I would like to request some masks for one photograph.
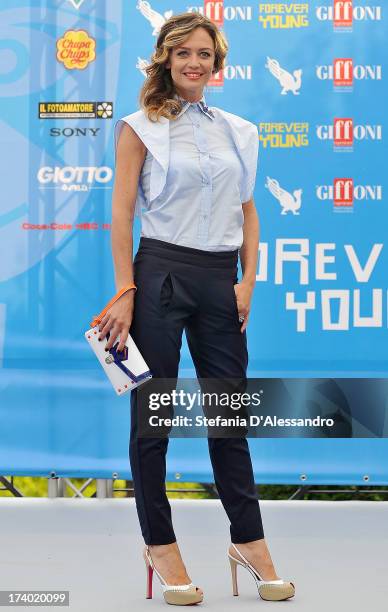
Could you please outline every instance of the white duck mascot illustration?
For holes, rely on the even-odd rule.
[[[136,68],[140,70],[144,77],[147,77],[146,71],[145,70],[149,63],[146,59],[140,58],[139,55],[137,60],[136,67]]]
[[[299,95],[299,90],[301,86],[301,80],[302,70],[300,69],[294,70],[292,74],[281,67],[278,61],[267,56],[267,62],[265,66],[270,72],[279,82],[282,87],[281,95],[286,95],[290,91],[295,95]]]
[[[291,212],[295,215],[299,215],[299,210],[301,206],[301,197],[303,190],[301,189],[294,190],[292,194],[281,188],[278,181],[267,176],[265,186],[270,192],[279,202],[282,208],[281,214],[283,215]]]
[[[152,35],[157,36],[160,32],[160,30],[165,21],[170,18],[173,14],[173,10],[166,11],[163,15],[152,9],[150,3],[145,0],[138,0],[136,7],[146,19],[148,19],[150,23],[153,28]]]

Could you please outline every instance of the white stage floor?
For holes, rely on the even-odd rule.
[[[388,502],[260,501],[265,535],[278,575],[296,584],[296,597],[285,602],[266,602],[259,597],[253,580],[247,571],[240,567],[238,572],[240,596],[233,598],[229,565],[226,554],[229,541],[229,525],[219,500],[171,500],[175,530],[184,560],[192,580],[201,586],[205,594],[204,602],[195,608],[218,612],[273,609],[280,605],[298,612],[387,612],[388,605]],[[141,554],[143,545],[133,499],[82,499],[0,498],[0,590],[70,590],[70,612],[117,612],[166,610],[159,582],[154,575],[154,600],[145,600],[145,569]]]

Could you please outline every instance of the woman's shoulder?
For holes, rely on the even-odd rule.
[[[223,124],[230,133],[237,147],[243,155],[246,151],[248,155],[255,156],[258,148],[259,134],[257,125],[250,121],[240,116],[216,107],[211,107],[215,115]]]
[[[117,120],[119,122],[123,122],[133,126],[134,125],[139,126],[143,124],[145,124],[145,120],[146,118],[143,111],[142,110],[138,110],[122,117]]]
[[[238,115],[217,107],[212,106],[211,109],[214,113],[222,117],[234,127],[238,129],[242,129],[251,130],[253,129],[257,131],[257,126],[252,122]]]
[[[145,109],[141,108],[140,109],[129,114],[121,118],[121,120],[138,121],[146,123],[152,125],[157,125],[161,123],[167,123],[168,121],[167,117],[161,116],[159,117],[158,121],[152,120],[152,121],[148,118],[148,114],[146,113]]]

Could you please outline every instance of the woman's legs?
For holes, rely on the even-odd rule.
[[[139,387],[131,392],[131,423],[129,453],[138,516],[144,541],[150,546],[150,553],[156,568],[164,578],[168,584],[186,584],[191,581],[184,564],[177,544],[172,522],[171,509],[165,490],[166,466],[166,457],[169,437],[154,438],[138,436],[142,423],[141,414],[148,414],[148,407],[143,405],[146,396]],[[165,378],[173,380],[177,378],[183,325],[176,319],[174,325],[166,321],[172,298],[172,287],[169,272],[169,260],[148,266],[145,259],[138,258],[134,266],[137,291],[133,321],[130,329],[130,333],[143,356],[155,379]],[[154,383],[152,379],[145,384],[149,393]]]
[[[146,245],[135,257],[135,282],[138,288],[135,301],[135,311],[130,333],[155,377],[176,379],[178,371],[182,332],[185,327],[191,352],[199,377],[237,377],[244,382],[247,363],[246,338],[240,331],[233,286],[237,257],[237,253],[199,253],[194,249],[177,248],[172,257],[168,246],[155,255],[159,241],[149,239],[142,242]],[[180,576],[175,584],[186,582],[184,565],[177,550],[171,519],[171,509],[165,492],[166,454],[169,438],[143,438],[138,436],[141,392],[134,390],[131,399],[131,428],[130,455],[137,508],[143,536],[147,544],[155,546],[154,550],[160,557],[160,571],[167,571],[175,564]],[[245,439],[209,438],[209,448],[216,481],[222,502],[230,518],[232,540],[236,543],[263,538],[259,504],[256,494],[248,446]],[[150,380],[145,386],[152,385]]]
[[[141,530],[145,543],[149,545],[166,545],[176,541],[171,515],[171,509],[165,490],[166,466],[166,456],[169,440],[168,436],[156,438],[145,437],[141,427],[144,423],[142,416],[149,417],[149,409],[147,405],[147,395],[154,389],[160,391],[160,384],[158,380],[163,378],[176,380],[178,371],[183,323],[177,319],[173,322],[167,322],[166,317],[172,296],[169,260],[162,260],[156,265],[138,256],[134,261],[135,281],[137,288],[134,312],[130,333],[153,375],[153,379],[146,382],[143,389],[139,387],[131,392],[131,423],[129,453],[137,509]]]
[[[264,534],[258,498],[254,481],[252,466],[248,444],[246,438],[225,438],[209,437],[208,442],[211,461],[214,473],[215,482],[221,501],[230,521],[230,527],[231,541],[236,544],[248,542],[264,538]]]
[[[186,330],[188,343],[198,378],[211,380],[202,380],[201,385],[204,391],[211,391],[218,387],[218,393],[244,392],[246,385],[246,372],[248,360],[246,332],[241,333],[233,286],[238,280],[233,274],[226,278],[213,279],[211,283],[214,289],[203,292],[201,307],[196,318],[192,320]],[[231,523],[230,530],[232,543],[247,542],[264,538],[264,533],[248,443],[245,437],[228,437],[228,431],[223,438],[219,429],[215,436],[209,435],[208,442],[210,457],[214,473],[215,482],[221,501]],[[213,411],[212,417],[217,414]]]
[[[218,391],[233,390],[241,392],[245,390],[248,359],[246,332],[241,335],[233,285],[238,281],[235,277],[211,282],[212,290],[205,292],[198,317],[192,320],[186,331],[189,346],[198,377],[203,379],[201,385],[205,390],[218,386]],[[248,443],[246,437],[218,437],[221,433],[217,431],[217,437],[209,435],[208,444],[215,482],[221,501],[230,521],[231,540],[265,580],[275,580],[279,578],[276,572],[266,543]],[[236,556],[231,546],[228,552]]]
[[[134,485],[136,506],[143,537],[146,544],[152,544],[157,545],[174,543],[176,539],[172,523],[171,508],[165,490],[166,466],[166,456],[169,438],[137,438],[137,419],[133,416],[138,408],[138,403],[132,394],[131,403],[131,429],[129,453],[132,475]]]

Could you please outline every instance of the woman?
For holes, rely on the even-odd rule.
[[[257,166],[258,140],[257,127],[252,123],[216,107],[208,108],[202,91],[209,79],[223,67],[228,47],[225,37],[209,19],[197,13],[184,13],[170,18],[162,26],[140,96],[141,109],[118,121],[115,132],[116,150],[116,170],[112,209],[112,245],[117,290],[134,282],[137,291],[127,290],[109,309],[99,326],[101,340],[109,330],[108,350],[119,334],[118,350],[122,350],[129,331],[155,378],[177,379],[182,334],[184,329],[198,377],[246,379],[247,357],[246,329],[255,280],[258,248],[258,218],[252,197]],[[147,571],[147,597],[152,597],[152,576],[154,570],[162,583],[165,602],[178,605],[197,603],[203,600],[203,590],[192,584],[182,560],[171,521],[171,510],[165,490],[167,438],[138,437],[139,398],[136,388],[131,395],[131,423],[130,456],[137,510],[145,543],[144,557]],[[294,584],[282,581],[276,574],[265,540],[248,445],[245,437],[225,438],[207,437],[217,490],[230,521],[231,543],[228,553],[232,571],[233,591],[237,596],[236,564],[244,565],[255,578],[261,598],[275,600],[286,599],[294,595]],[[141,235],[139,249],[132,265],[134,213],[141,217]],[[237,266],[239,249],[243,274],[241,282],[237,284]]]

